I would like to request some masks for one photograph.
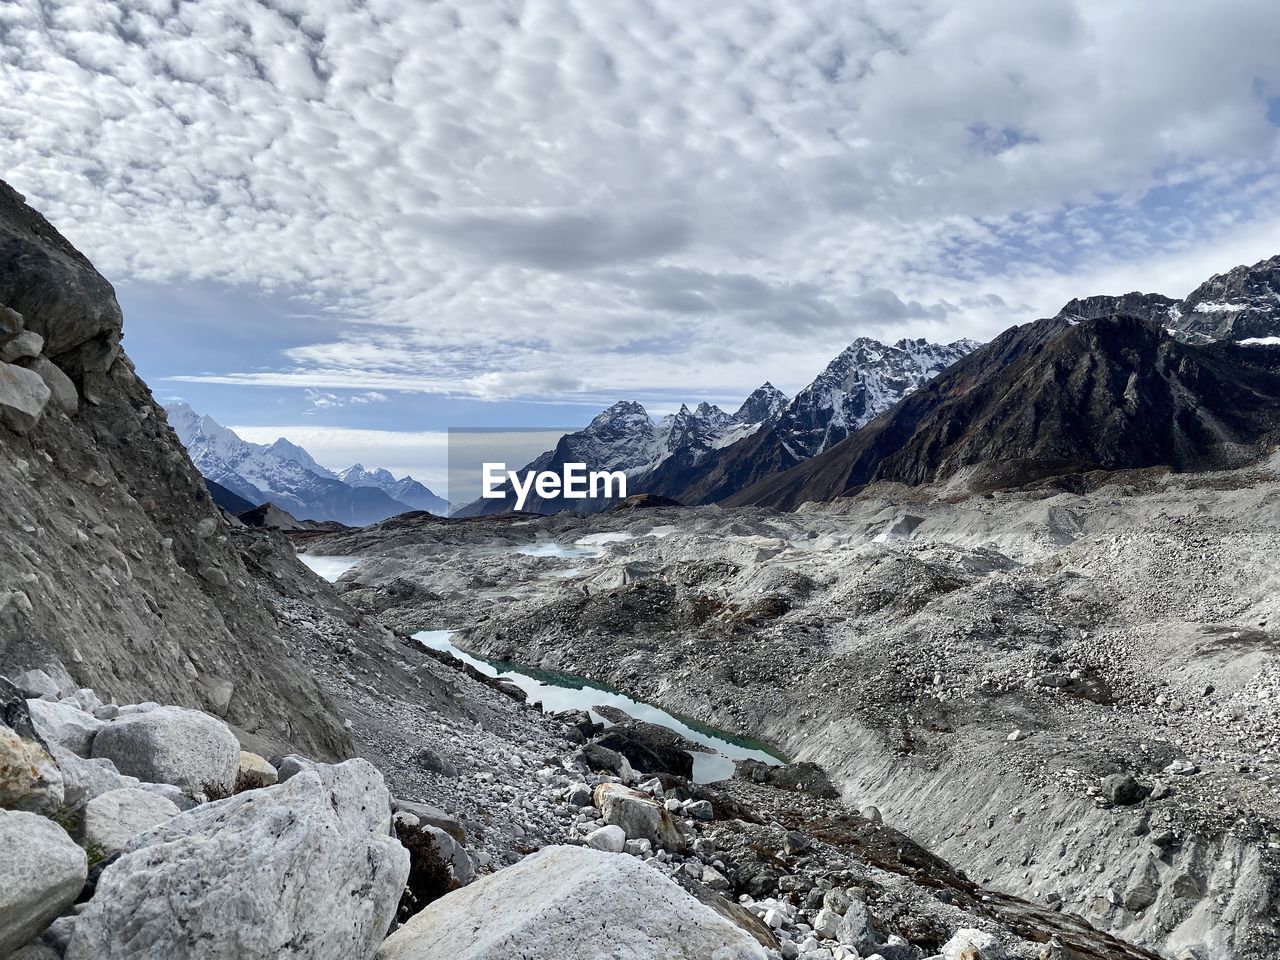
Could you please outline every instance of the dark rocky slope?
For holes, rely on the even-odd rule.
[[[17,351],[15,336],[4,349],[28,354],[0,366],[7,383],[27,386],[0,398],[0,489],[0,672],[61,660],[78,681],[122,702],[154,699],[208,710],[269,743],[285,742],[324,758],[350,755],[353,744],[316,682],[291,662],[292,627],[275,622],[237,548],[231,530],[130,360],[120,349],[122,317],[111,285],[9,186],[0,182],[0,304],[21,314],[26,351]]]
[[[1166,466],[1178,471],[1234,467],[1264,454],[1280,435],[1280,350],[1215,343],[1198,346],[1178,341],[1154,320],[1116,315],[1080,321],[1059,317],[1012,328],[909,396],[871,424],[822,455],[727,498],[726,505],[756,504],[792,509],[805,501],[831,501],[875,480],[897,481],[914,485],[957,478],[960,473],[970,490],[1012,486],[1048,477],[1086,471]]]

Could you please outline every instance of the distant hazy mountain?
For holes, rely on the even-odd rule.
[[[397,499],[375,485],[352,486],[316,462],[306,450],[281,437],[270,445],[249,443],[210,417],[197,414],[187,403],[166,407],[170,424],[203,476],[253,505],[271,502],[299,519],[335,520],[352,525],[364,525],[419,508]]]
[[[448,514],[450,502],[435,494],[431,490],[410,475],[398,480],[386,468],[377,468],[369,472],[358,462],[339,474],[339,479],[353,487],[367,487],[379,489],[395,500],[416,509],[443,516]]]

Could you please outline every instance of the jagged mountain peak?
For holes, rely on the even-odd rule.
[[[732,417],[737,422],[743,424],[753,423],[760,424],[770,421],[785,407],[789,400],[788,396],[769,381],[765,382],[750,394]]]

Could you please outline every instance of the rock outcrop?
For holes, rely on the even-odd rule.
[[[154,698],[212,712],[270,744],[288,745],[327,760],[350,755],[353,745],[328,699],[306,672],[294,668],[288,651],[298,636],[271,616],[228,526],[150,393],[121,349],[122,315],[111,284],[12,188],[0,182],[0,345],[13,360],[0,363],[0,490],[0,672],[7,673],[55,661],[66,664],[76,687],[90,686],[124,702]],[[292,563],[286,548],[271,564]]]

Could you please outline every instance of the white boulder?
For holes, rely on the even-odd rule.
[[[378,952],[377,960],[584,960],[765,960],[765,950],[754,938],[641,861],[580,847],[551,846],[434,902],[389,937]]]
[[[173,706],[162,706],[145,712],[129,714],[107,724],[93,738],[92,757],[105,757],[113,761],[120,772],[147,782],[174,784],[193,794],[202,791],[208,783],[228,793],[233,789],[240,758],[240,747],[237,738],[223,722],[205,713]]]
[[[621,853],[625,851],[627,840],[626,834],[621,827],[614,825],[606,825],[592,831],[586,835],[585,840],[586,844],[593,849],[610,853]]]
[[[72,704],[42,699],[29,699],[27,705],[33,726],[38,734],[47,742],[56,742],[80,756],[88,756],[94,736],[106,723]]]
[[[133,839],[124,853],[101,873],[94,896],[78,916],[65,960],[274,960],[369,960],[390,926],[409,873],[409,853],[389,835],[390,797],[378,771],[365,760],[356,759],[295,774],[288,782],[196,807]]]
[[[0,908],[0,956],[7,956],[42,933],[51,921],[71,905],[83,887],[87,876],[87,859],[84,852],[59,825],[44,817],[26,812],[0,810]]]
[[[941,956],[946,960],[1006,960],[1008,954],[994,935],[975,928],[962,928],[941,948]]]
[[[178,815],[182,810],[169,799],[136,787],[124,787],[105,792],[88,801],[84,809],[84,839],[86,844],[95,845],[108,855],[124,849],[134,837]]]

